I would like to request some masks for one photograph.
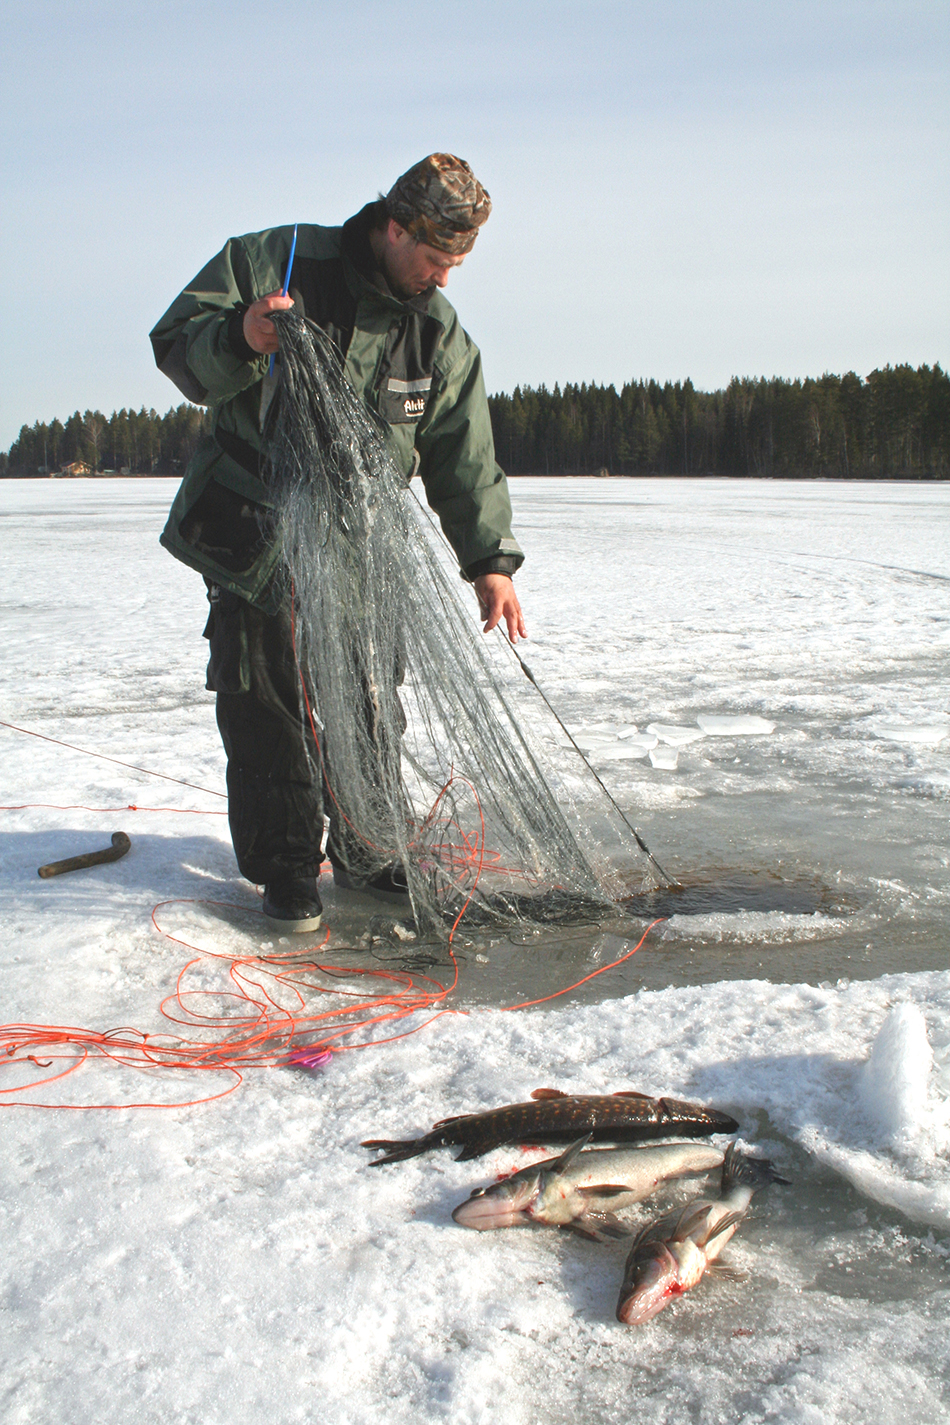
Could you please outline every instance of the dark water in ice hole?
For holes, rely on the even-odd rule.
[[[849,913],[854,907],[835,897],[817,880],[788,881],[775,874],[764,871],[747,872],[736,869],[723,869],[705,872],[681,883],[629,896],[623,900],[624,910],[632,916],[646,918],[682,916],[731,915],[747,912],[781,912],[798,915]]]
[[[675,887],[633,893],[618,904],[617,918],[598,925],[556,925],[537,930],[460,930],[454,943],[460,969],[455,1003],[498,1006],[553,995],[630,952],[653,920],[662,918],[633,958],[586,981],[559,1000],[564,1005],[619,997],[639,990],[747,978],[789,983],[875,977],[885,970],[871,952],[857,897],[807,875],[785,878],[772,871],[719,867],[688,875]],[[353,894],[337,897],[327,876],[320,882],[335,963],[419,970],[443,981],[452,968],[445,947],[411,938],[411,921],[389,905]],[[771,917],[762,931],[762,915]]]

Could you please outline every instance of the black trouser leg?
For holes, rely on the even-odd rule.
[[[335,801],[313,770],[321,762],[308,718],[301,716],[298,672],[294,653],[289,606],[269,616],[231,592],[209,585],[211,611],[205,633],[211,643],[207,687],[217,693],[216,716],[228,760],[229,823],[235,852],[242,875],[260,885],[290,873],[313,874],[320,870],[324,808],[331,820],[328,857],[357,878],[378,868],[380,857],[336,812]],[[401,643],[396,647],[393,683],[384,696],[391,701],[399,735],[407,726],[397,691],[406,671]],[[367,690],[353,715],[363,718],[382,756],[384,735],[374,701]],[[371,766],[364,773],[372,780]]]
[[[314,778],[307,748],[316,755],[312,735],[300,716],[295,665],[288,610],[269,616],[225,590],[213,586],[209,592],[211,612],[206,633],[211,643],[207,686],[217,693],[216,716],[228,760],[229,821],[235,853],[242,876],[261,885],[291,873],[311,875],[319,872],[323,831],[323,799],[319,778]]]
[[[285,719],[260,703],[253,694],[217,694],[216,717],[228,759],[227,775],[229,825],[240,873],[255,884],[266,884],[289,873],[319,874],[323,828],[322,799],[303,754],[302,728],[292,728]]]

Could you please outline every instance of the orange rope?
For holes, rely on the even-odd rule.
[[[192,1038],[117,1028],[102,1033],[65,1026],[14,1024],[0,1027],[0,1067],[31,1062],[40,1068],[52,1068],[57,1060],[68,1059],[67,1066],[23,1084],[0,1089],[0,1107],[99,1109],[195,1106],[215,1101],[239,1088],[248,1069],[291,1065],[300,1050],[342,1052],[380,1047],[417,1033],[445,1014],[465,1012],[443,1008],[404,1032],[343,1044],[338,1041],[441,1005],[458,986],[458,961],[449,945],[454,974],[448,986],[426,975],[400,971],[337,966],[296,952],[270,955],[237,955],[199,949],[162,926],[158,913],[166,906],[192,903],[244,908],[232,902],[166,901],[154,906],[151,919],[161,936],[196,953],[177,974],[174,992],[161,1003],[161,1013],[168,1022],[179,1027],[226,1031],[223,1038]],[[11,1096],[42,1088],[74,1073],[95,1053],[117,1065],[130,1068],[225,1072],[233,1081],[221,1091],[174,1102],[71,1104],[42,1103]],[[632,950],[567,987],[546,996],[499,1008],[501,1013],[537,1006],[559,997],[632,958],[659,920],[652,921]],[[213,960],[225,963],[231,988],[191,988],[187,982],[191,972]],[[344,986],[358,977],[373,979],[393,988],[356,990]],[[338,1003],[321,1010],[311,1002],[314,995],[333,997]],[[342,983],[313,983],[312,975],[329,977]],[[207,999],[218,1007],[207,1013],[199,1007]],[[238,1011],[226,1014],[222,1006],[231,1001]],[[56,1050],[46,1063],[37,1056]],[[328,944],[329,930],[318,948]],[[451,931],[453,936],[464,907]]]
[[[30,1063],[47,1070],[66,1059],[66,1065],[29,1082],[0,1089],[0,1107],[67,1108],[71,1110],[194,1106],[211,1102],[236,1091],[247,1069],[290,1065],[302,1051],[339,1053],[383,1046],[417,1033],[453,1009],[437,1009],[458,986],[459,966],[451,943],[485,870],[522,875],[502,866],[499,854],[486,851],[484,817],[476,788],[468,780],[450,775],[419,828],[419,838],[439,830],[440,810],[456,780],[471,791],[478,813],[478,830],[466,831],[452,815],[442,815],[441,842],[426,854],[443,868],[453,893],[466,893],[449,932],[448,951],[454,972],[448,986],[426,975],[400,971],[337,966],[300,953],[247,955],[204,950],[172,934],[159,923],[159,912],[167,906],[190,903],[246,908],[231,902],[166,900],[153,907],[151,919],[159,935],[195,954],[177,973],[174,992],[162,1001],[159,1012],[177,1028],[224,1032],[222,1037],[190,1038],[175,1034],[149,1034],[127,1027],[101,1032],[66,1026],[12,1024],[0,1027],[0,1069]],[[221,1091],[176,1102],[65,1104],[35,1102],[17,1097],[71,1076],[94,1054],[122,1067],[226,1073],[232,1081]],[[628,960],[642,947],[655,919],[632,950],[563,989],[541,998],[502,1007],[504,1013],[552,1001]],[[0,721],[0,725],[128,768],[216,795],[224,795]],[[213,961],[228,966],[224,988],[193,987],[189,980]],[[384,1038],[371,1037],[375,1028],[429,1009],[437,1012],[410,1029]],[[382,989],[357,990],[343,987],[358,978],[379,981]],[[306,712],[322,765],[322,753],[305,685]],[[129,806],[123,809],[221,815],[228,813]],[[335,1000],[331,1007],[316,1008],[325,995]],[[119,808],[74,808],[111,814]],[[339,1043],[361,1033],[365,1036],[360,1042]],[[329,929],[318,948],[328,945]]]
[[[56,804],[36,803],[7,806],[0,806],[0,810],[44,809],[71,810],[77,809],[98,813],[113,813],[127,811],[137,811],[163,813],[226,816],[228,811],[182,808],[160,807],[147,807],[134,804],[126,804],[120,807],[91,807],[80,804],[72,804],[64,806]]]
[[[1,720],[0,725],[68,749],[133,770],[195,789],[226,799],[226,794],[163,774],[139,767],[99,753],[80,748],[68,743]]]
[[[406,1033],[339,1046],[335,1041],[438,1005],[456,988],[459,968],[452,953],[455,974],[448,986],[428,976],[401,971],[336,966],[296,953],[269,955],[234,955],[200,949],[162,927],[158,916],[164,906],[189,903],[169,900],[153,907],[152,921],[161,936],[196,953],[178,973],[174,992],[161,1003],[161,1013],[168,1022],[183,1029],[225,1030],[224,1038],[195,1038],[166,1034],[146,1034],[133,1028],[117,1028],[103,1033],[66,1026],[15,1024],[0,1027],[0,1067],[30,1062],[43,1069],[67,1059],[66,1066],[22,1084],[0,1089],[0,1107],[18,1106],[60,1108],[184,1107],[210,1102],[236,1090],[247,1069],[288,1065],[305,1035],[307,1050],[332,1047],[334,1051],[368,1048],[416,1033],[448,1010],[442,1010]],[[124,1067],[226,1072],[234,1081],[219,1092],[172,1103],[96,1104],[58,1104],[27,1101],[18,1096],[70,1076],[94,1053]],[[191,973],[213,961],[226,963],[229,988],[199,988],[188,985]],[[357,977],[380,981],[382,989],[352,990],[344,986]],[[312,997],[330,996],[338,1003],[318,1010]],[[343,983],[314,983],[315,974]],[[37,1055],[56,1049],[46,1064]],[[216,1007],[208,1013],[200,1007],[210,999]],[[231,902],[191,902],[235,906]],[[229,1002],[237,1012],[225,1012]]]
[[[648,934],[656,925],[661,923],[667,917],[660,917],[651,922],[647,927],[634,949],[612,962],[597,969],[573,984],[551,994],[535,1000],[524,1001],[510,1006],[500,1007],[500,1012],[509,1012],[541,1004],[565,994],[603,973],[629,960],[642,946]]]

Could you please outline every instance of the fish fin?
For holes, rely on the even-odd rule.
[[[501,1143],[476,1143],[464,1146],[461,1152],[456,1155],[455,1161],[464,1161],[482,1156],[496,1146],[501,1146]]]
[[[703,1239],[696,1244],[702,1248],[705,1248],[718,1237],[739,1223],[745,1215],[745,1211],[737,1211],[728,1214],[715,1224]]]
[[[531,1092],[530,1098],[537,1101],[559,1098],[566,1098],[570,1096],[561,1091],[556,1089],[546,1088],[540,1088]]]
[[[596,1228],[585,1225],[586,1220],[576,1219],[568,1223],[561,1225],[563,1230],[567,1230],[587,1240],[600,1243],[606,1240],[605,1235]]]
[[[749,1187],[754,1191],[771,1183],[791,1185],[790,1181],[783,1178],[777,1174],[769,1160],[759,1158],[741,1152],[733,1142],[727,1150],[723,1165],[722,1176],[722,1192],[727,1192],[737,1184]]]
[[[607,1197],[630,1194],[631,1190],[629,1186],[613,1184],[603,1184],[591,1186],[574,1188],[575,1192],[584,1197]]]
[[[655,1221],[650,1221],[643,1226],[635,1235],[635,1239],[633,1245],[634,1250],[651,1239],[651,1233],[656,1225]]]
[[[476,1115],[466,1115],[464,1114],[451,1116],[438,1121],[433,1126],[433,1130],[437,1129],[460,1122],[465,1119]]]
[[[636,1234],[611,1212],[586,1214],[582,1219],[584,1223],[596,1222],[596,1229],[602,1237],[617,1240],[628,1240]]]
[[[638,1091],[628,1090],[611,1091],[610,1097],[625,1097],[647,1102],[653,1101],[650,1096]]]
[[[557,1173],[565,1171],[591,1140],[592,1133],[589,1133],[570,1144],[558,1158],[553,1161],[547,1171],[551,1173]]]
[[[674,1228],[669,1234],[670,1240],[680,1241],[685,1239],[702,1221],[706,1216],[712,1204],[703,1200],[698,1205],[694,1202],[690,1202],[685,1205],[676,1221]]]
[[[714,1260],[706,1265],[706,1273],[716,1276],[724,1280],[730,1280],[741,1282],[750,1280],[750,1273],[741,1269]]]

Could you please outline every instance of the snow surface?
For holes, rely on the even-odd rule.
[[[817,912],[716,910],[659,926],[624,969],[605,974],[598,1003],[572,995],[535,1010],[498,1014],[476,994],[477,980],[509,955],[524,995],[564,985],[632,948],[644,925],[561,946],[471,945],[454,1013],[391,1045],[336,1056],[327,1068],[252,1071],[236,1094],[205,1107],[78,1112],[9,1107],[3,1119],[0,1391],[5,1422],[280,1422],[789,1421],[928,1422],[950,1419],[950,973],[947,969],[949,744],[880,731],[946,726],[950,488],[703,481],[513,481],[517,529],[531,556],[519,581],[532,635],[527,661],[572,730],[586,729],[597,758],[642,736],[632,729],[738,718],[727,733],[679,745],[676,769],[608,757],[611,788],[676,875],[716,866],[824,889]],[[222,811],[223,760],[203,679],[203,586],[156,545],[173,481],[0,482],[3,721],[192,783],[181,787],[3,728],[3,813],[0,841],[5,1021],[161,1029],[159,1007],[189,954],[153,928],[152,907],[165,930],[201,947],[246,954],[272,949],[253,890],[237,877]],[[373,1170],[361,1138],[416,1136],[437,1118],[522,1098],[542,1084],[589,1093],[627,1087],[712,1103],[738,1116],[743,1140],[793,1182],[760,1195],[729,1251],[748,1282],[705,1281],[643,1329],[620,1328],[613,1317],[625,1252],[551,1231],[465,1232],[449,1216],[475,1185],[526,1161],[510,1149],[461,1165],[444,1152]],[[208,1092],[207,1079],[90,1065],[48,1092],[64,1102],[168,1101]],[[596,790],[553,724],[544,743],[583,820],[606,826]],[[106,844],[116,828],[132,836],[131,853],[117,864],[42,882],[38,864]],[[345,909],[328,889],[327,922],[343,926]],[[745,720],[775,723],[765,737]]]

